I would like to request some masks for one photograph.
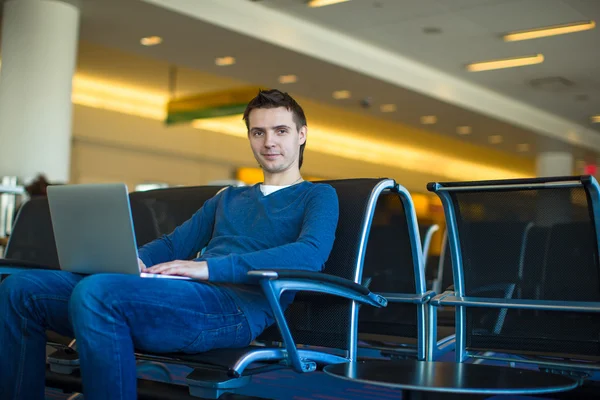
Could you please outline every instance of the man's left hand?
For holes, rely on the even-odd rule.
[[[184,276],[200,280],[208,280],[208,266],[206,261],[192,261],[176,260],[174,261],[158,264],[144,270],[142,272],[167,275],[173,275]]]

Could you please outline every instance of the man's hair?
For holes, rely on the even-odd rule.
[[[250,101],[245,110],[243,116],[247,129],[249,129],[249,115],[252,110],[261,108],[264,109],[284,107],[293,114],[293,119],[296,125],[298,132],[303,126],[307,125],[306,117],[302,108],[288,93],[275,89],[269,90],[260,90],[257,96]],[[300,146],[299,157],[299,169],[303,163],[303,154],[306,143],[306,141]]]

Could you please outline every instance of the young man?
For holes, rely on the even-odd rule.
[[[169,234],[142,247],[139,251],[141,269],[149,272],[194,277],[195,281],[151,279],[115,274],[99,274],[86,277],[61,271],[28,271],[10,276],[0,286],[0,399],[44,399],[44,388],[46,328],[76,338],[86,399],[136,399],[136,372],[134,349],[155,352],[202,352],[216,348],[246,346],[273,322],[271,310],[259,287],[251,284],[246,273],[251,270],[284,268],[320,271],[332,248],[338,216],[338,199],[332,186],[302,181],[300,170],[307,133],[306,120],[302,109],[287,93],[272,90],[260,92],[249,104],[244,114],[251,148],[264,173],[264,183],[250,187],[228,188],[209,200],[186,222]],[[282,296],[282,306],[289,306],[294,296]],[[205,251],[200,258],[190,260],[205,246]]]

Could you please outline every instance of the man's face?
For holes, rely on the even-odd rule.
[[[298,129],[294,121],[292,112],[283,107],[278,108],[261,108],[252,110],[249,115],[249,139],[254,156],[265,172],[273,174],[281,173],[293,169],[299,169],[298,164],[300,145],[305,144],[307,129],[305,125]]]

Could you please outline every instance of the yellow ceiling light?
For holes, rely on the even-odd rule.
[[[153,46],[162,43],[163,39],[161,37],[157,36],[148,36],[150,37],[145,37],[140,40],[140,43],[145,46]]]
[[[434,115],[424,115],[426,116],[421,116],[420,119],[421,124],[427,125],[431,125],[436,123],[437,121],[437,117]]]
[[[542,63],[544,60],[543,54],[536,54],[538,55],[502,59],[479,62],[468,64],[466,67],[467,71],[474,72],[507,68],[517,67],[536,64]]]
[[[310,140],[310,149],[313,151],[359,161],[399,168],[415,172],[431,174],[431,159],[436,161],[436,172],[450,179],[463,180],[497,179],[511,177],[526,177],[521,173],[510,169],[493,167],[420,148],[402,145],[392,142],[370,138],[366,141],[364,134],[316,124],[312,124],[309,130]],[[193,121],[192,126],[196,128],[225,134],[242,138],[246,138],[246,130],[240,115],[209,119],[201,119]]]
[[[278,79],[279,83],[284,84],[289,84],[297,82],[298,79],[296,75],[290,74],[288,75],[280,75]]]
[[[397,106],[394,104],[382,104],[380,107],[380,111],[385,113],[394,112],[397,110]]]
[[[600,123],[600,115],[596,115],[591,117],[591,122],[594,123]]]
[[[456,130],[456,132],[460,135],[468,135],[472,133],[472,129],[471,126],[458,126]]]
[[[326,6],[341,3],[351,1],[349,0],[309,0],[307,4],[308,6],[309,7],[314,8]]]
[[[530,145],[526,143],[520,143],[522,144],[517,144],[517,151],[520,152],[528,152],[530,149]]]
[[[230,56],[226,56],[222,57],[217,57],[215,60],[215,64],[218,66],[227,66],[235,64],[236,60],[234,57]]]
[[[337,90],[339,91],[334,91],[332,94],[333,98],[338,100],[343,99],[347,99],[351,97],[351,92],[348,90]]]
[[[489,143],[492,144],[499,144],[503,142],[503,137],[500,135],[490,135],[488,138]]]
[[[592,29],[596,27],[595,21],[582,21],[578,22],[544,27],[534,29],[511,32],[503,36],[504,41],[510,42],[511,41],[519,41],[564,34],[573,33]]]

